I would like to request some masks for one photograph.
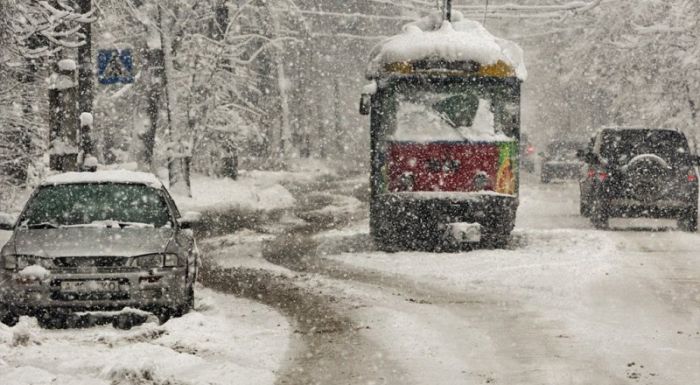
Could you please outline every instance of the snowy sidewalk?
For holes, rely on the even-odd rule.
[[[287,320],[269,307],[200,287],[195,311],[161,325],[151,321],[127,331],[115,329],[111,326],[101,326],[85,329],[49,330],[41,329],[33,318],[23,318],[13,329],[0,324],[0,384],[25,385],[63,384],[69,385],[130,384],[255,384],[264,385],[273,384],[288,349],[291,330]]]

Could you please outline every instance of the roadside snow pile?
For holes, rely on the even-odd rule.
[[[376,78],[387,64],[413,61],[427,59],[438,59],[448,61],[475,61],[483,65],[492,65],[502,62],[514,68],[516,76],[522,80],[526,80],[527,76],[522,49],[515,43],[495,37],[478,22],[466,19],[457,11],[453,16],[453,22],[443,21],[441,15],[433,14],[417,21],[404,26],[403,33],[387,39],[375,47],[371,53],[371,59],[367,72],[367,78]]]
[[[238,268],[258,270],[263,270],[282,275],[292,276],[293,272],[281,266],[266,261],[263,256],[263,246],[266,241],[272,241],[276,235],[268,234],[261,234],[254,231],[246,229],[235,233],[213,238],[203,240],[199,243],[206,255],[214,264],[222,268]]]
[[[451,290],[469,288],[475,290],[485,289],[511,291],[518,288],[533,291],[546,290],[551,287],[559,288],[559,293],[547,293],[538,297],[554,305],[560,295],[575,295],[575,290],[586,281],[593,281],[604,278],[611,269],[608,260],[617,250],[616,244],[602,233],[579,230],[561,229],[563,230],[529,230],[525,232],[516,231],[515,236],[523,238],[526,244],[514,250],[477,250],[463,253],[447,254],[439,254],[420,252],[404,252],[392,253],[370,252],[333,255],[324,257],[359,267],[404,276],[422,284],[439,285]]]
[[[197,310],[159,326],[149,322],[126,331],[104,326],[85,329],[45,330],[38,327],[34,319],[23,317],[13,329],[0,324],[0,384],[25,385],[63,384],[68,385],[173,384],[235,384],[272,385],[286,355],[289,344],[290,327],[285,318],[266,306],[200,288],[198,292]],[[16,335],[27,336],[26,343],[13,343]]]
[[[197,211],[237,209],[255,211],[271,211],[291,208],[297,202],[290,192],[281,185],[270,179],[263,173],[257,173],[251,176],[243,175],[237,180],[227,179],[214,179],[199,175],[192,176],[192,197],[174,196],[179,208],[184,211],[192,210]]]

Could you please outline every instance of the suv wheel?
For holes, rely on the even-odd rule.
[[[678,226],[682,231],[691,232],[697,232],[698,228],[698,204],[692,206],[685,211],[681,215],[678,219]]]
[[[590,205],[587,201],[583,195],[580,197],[579,206],[579,210],[580,214],[584,217],[590,217],[591,213]]]

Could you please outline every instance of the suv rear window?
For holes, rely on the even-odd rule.
[[[76,184],[54,185],[41,187],[28,203],[19,223],[30,226],[34,224],[48,223],[58,226],[88,225],[102,221],[113,221],[129,224],[142,224],[162,227],[170,223],[170,215],[166,201],[159,190],[144,185],[105,183],[103,184]]]
[[[662,130],[608,130],[603,132],[600,153],[602,157],[613,163],[620,164],[625,164],[635,157],[644,154],[654,154],[673,164],[687,163],[690,158],[690,153],[687,141],[684,135],[676,131]]]

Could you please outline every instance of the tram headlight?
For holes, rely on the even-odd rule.
[[[487,173],[483,171],[478,171],[474,177],[472,183],[473,189],[476,191],[482,191],[491,189],[490,180]]]

